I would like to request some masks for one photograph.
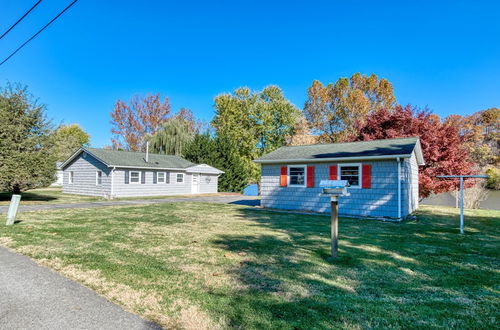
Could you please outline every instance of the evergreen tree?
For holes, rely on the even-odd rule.
[[[197,134],[185,149],[184,157],[190,161],[199,164],[203,163],[217,168],[225,172],[219,178],[218,187],[219,191],[237,192],[242,192],[249,182],[251,173],[249,172],[244,160],[240,155],[236,144],[230,139],[223,136],[213,137],[208,133]]]
[[[43,105],[38,104],[28,92],[26,87],[9,85],[0,90],[0,191],[8,191],[16,194],[26,190],[48,185],[54,181],[56,160],[57,156],[53,149],[50,135],[52,128],[50,122],[45,118]]]

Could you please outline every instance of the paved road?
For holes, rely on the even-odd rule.
[[[34,205],[22,205],[22,199],[19,208],[19,212],[23,212],[45,210],[58,209],[81,208],[91,208],[111,206],[143,205],[166,203],[193,202],[219,203],[226,204],[238,204],[243,205],[256,206],[260,204],[260,200],[255,197],[236,195],[223,195],[221,196],[197,196],[181,198],[143,199],[145,200],[117,200],[94,202],[73,203]],[[0,206],[0,213],[7,213],[8,209],[8,206]]]
[[[39,266],[29,258],[0,247],[0,329],[108,329],[112,330],[121,329],[161,329],[160,327],[124,310],[88,289],[46,268]]]

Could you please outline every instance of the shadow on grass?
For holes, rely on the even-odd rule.
[[[43,192],[24,192],[22,193],[21,194],[21,201],[34,201],[47,202],[52,201],[57,199],[57,197]],[[2,192],[0,192],[0,202],[10,201],[12,197],[12,193]]]
[[[223,311],[233,327],[273,328],[389,327],[438,326],[483,327],[492,326],[498,302],[494,303],[495,286],[500,278],[496,270],[499,265],[497,223],[488,217],[470,219],[467,235],[460,236],[455,225],[455,215],[419,212],[419,222],[399,224],[365,220],[340,219],[339,258],[332,260],[330,256],[329,217],[322,217],[241,209],[240,218],[251,221],[253,225],[269,229],[270,234],[250,235],[220,235],[213,243],[232,253],[246,253],[249,257],[231,270],[231,275],[238,279],[242,287],[237,293],[215,292],[210,293],[231,300],[231,310]]]

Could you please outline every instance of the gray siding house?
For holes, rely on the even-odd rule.
[[[99,196],[107,198],[193,194],[216,193],[218,189],[218,176],[224,172],[205,164],[194,164],[180,157],[171,155],[149,154],[136,152],[118,151],[83,147],[78,150],[61,165],[63,172],[63,193]]]
[[[321,212],[330,212],[330,197],[322,195],[322,188],[318,186],[321,180],[347,180],[351,186],[347,189],[351,196],[339,197],[339,213],[342,215],[360,217],[384,217],[401,219],[418,208],[419,165],[425,165],[419,139],[418,137],[380,140],[360,142],[310,145],[282,147],[255,160],[261,167],[261,205],[267,208]]]

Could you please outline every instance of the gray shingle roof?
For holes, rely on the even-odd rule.
[[[320,161],[323,159],[358,157],[356,158],[368,157],[406,155],[410,156],[419,141],[418,137],[391,139],[367,141],[343,143],[309,145],[299,146],[290,146],[282,147],[255,160],[257,162],[261,162],[285,160],[301,160]]]
[[[112,150],[92,148],[88,148],[84,147],[83,149],[108,165],[113,165],[119,167],[121,166],[126,167],[136,167],[159,168],[177,168],[182,169],[196,165],[178,156],[155,154],[149,153],[148,162],[145,162],[145,152],[133,152]]]

